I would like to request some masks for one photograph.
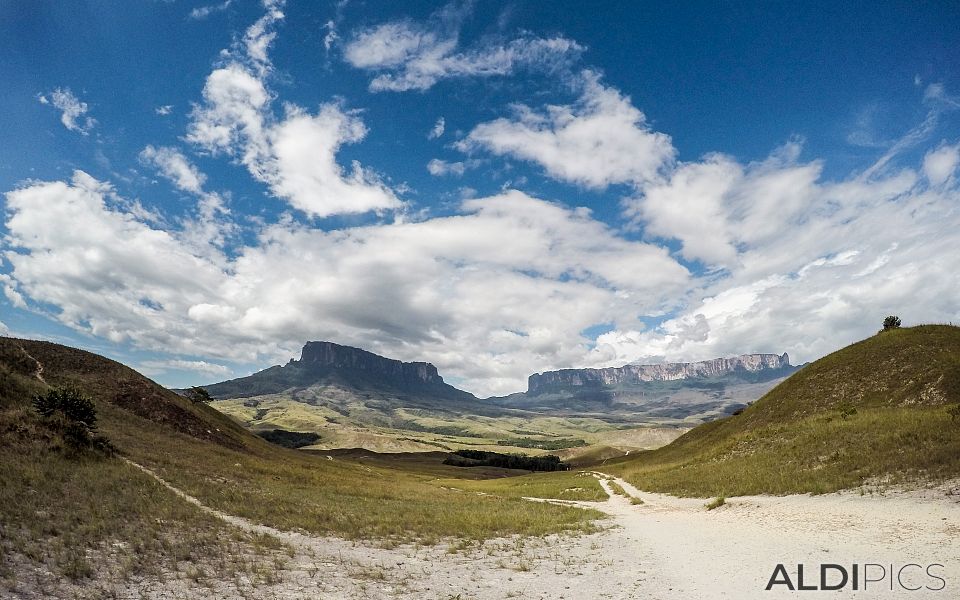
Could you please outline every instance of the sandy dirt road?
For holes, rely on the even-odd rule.
[[[728,499],[724,506],[707,512],[704,499],[683,499],[640,491],[624,481],[599,473],[594,474],[611,496],[606,502],[572,502],[537,500],[587,506],[608,513],[603,532],[590,535],[500,539],[465,548],[444,544],[427,547],[405,546],[389,549],[327,537],[280,531],[204,507],[200,502],[160,480],[180,496],[243,529],[277,537],[293,547],[293,555],[271,585],[240,578],[205,583],[201,586],[173,573],[162,581],[133,581],[68,590],[68,597],[101,597],[161,599],[199,598],[356,599],[396,598],[453,600],[520,598],[543,599],[733,599],[824,598],[960,598],[960,495],[949,495],[950,487],[870,496],[848,493],[819,496],[743,497]],[[852,564],[860,565],[860,590],[853,591],[850,584],[840,591],[789,591],[786,585],[764,590],[779,563],[793,584],[798,586],[797,565],[805,566],[804,584],[819,584],[819,566],[824,563],[838,564],[852,572]],[[616,481],[631,495],[644,500],[641,506],[613,493],[609,481]],[[883,567],[886,577],[863,588],[863,564],[871,579],[878,579]],[[901,584],[919,590],[907,591],[896,579],[896,571],[909,564],[921,565],[903,570]],[[828,584],[837,582],[840,574],[830,570]],[[890,565],[895,569],[892,591]]]
[[[793,597],[892,598],[960,598],[960,496],[948,496],[949,487],[928,490],[862,496],[855,492],[817,496],[799,495],[779,497],[761,496],[731,498],[724,506],[707,512],[704,499],[686,499],[642,492],[621,479],[616,481],[630,494],[645,501],[637,507],[621,496],[614,496],[599,507],[613,516],[620,527],[609,532],[610,554],[629,554],[634,548],[649,557],[646,567],[659,580],[660,588],[646,590],[651,598],[733,598],[737,599]],[[858,564],[858,590],[852,590],[852,581],[839,591],[791,591],[782,583],[765,590],[778,563],[795,586],[799,586],[797,566],[804,565],[804,585],[820,585],[820,564],[840,564],[852,579],[853,564]],[[828,568],[827,585],[839,583],[842,576],[837,569]],[[864,568],[872,580],[886,576],[883,581],[864,583]],[[610,492],[606,477],[599,474],[603,486]]]

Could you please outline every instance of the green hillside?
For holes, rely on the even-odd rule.
[[[642,489],[687,495],[714,496],[764,493],[825,492],[846,488],[916,480],[932,480],[960,476],[960,327],[942,325],[929,325],[885,331],[838,351],[804,367],[740,414],[696,427],[667,446],[608,463],[604,469],[621,475]]]
[[[45,342],[0,338],[0,503],[0,595],[55,597],[57,579],[113,581],[178,573],[200,580],[231,580],[239,571],[254,579],[271,577],[286,556],[277,542],[244,534],[176,497],[149,476],[122,461],[122,456],[155,471],[168,481],[212,507],[282,529],[299,528],[313,533],[392,541],[415,540],[430,542],[449,537],[481,539],[518,533],[536,535],[554,531],[590,529],[597,512],[526,502],[508,494],[481,496],[435,485],[438,476],[456,477],[464,470],[453,467],[421,469],[415,464],[394,468],[290,450],[269,444],[209,406],[192,403],[118,363],[84,351]],[[76,387],[94,402],[98,431],[117,448],[114,456],[93,449],[70,451],[53,420],[41,418],[30,404],[34,395],[65,386]],[[580,487],[584,498],[597,497],[595,480],[570,473],[549,479],[548,492]],[[465,474],[472,478],[517,475],[506,470],[488,469]],[[37,581],[51,580],[50,589],[36,591]],[[192,570],[202,561],[205,575]],[[30,581],[31,593],[20,587]]]

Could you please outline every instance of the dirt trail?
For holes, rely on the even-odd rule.
[[[185,501],[198,507],[209,514],[213,515],[249,533],[255,533],[275,537],[285,541],[292,542],[305,537],[297,533],[287,532],[255,523],[249,520],[222,512],[205,505],[198,499],[188,494],[166,481],[153,471],[126,458],[120,457],[124,462],[152,477],[170,491]]]
[[[897,570],[910,563],[922,565],[942,564],[932,572],[946,580],[946,589],[907,591],[888,578],[854,592],[849,585],[842,591],[804,591],[804,597],[883,598],[957,598],[960,591],[960,497],[946,495],[947,489],[892,493],[881,496],[863,496],[850,492],[817,496],[748,496],[728,499],[724,505],[708,512],[705,500],[642,492],[624,480],[597,473],[603,487],[610,493],[608,479],[617,482],[629,495],[642,499],[643,505],[632,505],[627,498],[611,494],[610,500],[596,507],[614,516],[624,530],[616,534],[637,547],[653,551],[656,571],[671,582],[671,593],[662,597],[715,598],[774,598],[793,594],[783,585],[764,591],[778,563],[783,563],[793,583],[798,584],[797,564],[806,566],[805,585],[819,584],[819,564],[837,563],[852,572],[852,564],[874,563]],[[904,586],[939,588],[945,584],[912,566],[901,573]],[[879,577],[881,566],[870,567],[871,578]],[[831,571],[828,582],[839,581],[839,574]]]
[[[502,598],[571,599],[626,598],[645,599],[773,599],[795,595],[782,586],[770,592],[763,591],[777,564],[784,563],[793,582],[797,584],[797,564],[804,564],[809,572],[804,583],[811,584],[821,563],[894,565],[939,563],[944,566],[933,571],[946,581],[946,590],[890,591],[888,579],[864,591],[804,592],[803,598],[956,598],[960,589],[960,504],[957,496],[947,496],[944,489],[863,497],[849,493],[820,496],[739,497],[712,511],[705,510],[706,499],[687,499],[642,492],[625,481],[600,473],[594,474],[611,497],[603,503],[532,499],[598,509],[610,515],[605,532],[577,537],[551,536],[544,539],[506,539],[455,552],[448,546],[383,548],[332,538],[281,531],[213,510],[141,466],[133,464],[188,501],[246,531],[274,536],[290,544],[296,552],[276,585],[239,590],[227,584],[212,590],[217,598],[325,598],[498,599]],[[127,592],[143,598],[196,598],[183,581],[171,579],[158,588],[133,588]],[[905,585],[941,585],[913,569],[903,575]],[[615,481],[630,495],[644,500],[640,506],[613,492],[609,481]]]

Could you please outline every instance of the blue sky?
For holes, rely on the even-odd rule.
[[[667,5],[506,2],[166,2],[11,2],[0,3],[0,131],[0,191],[3,195],[0,331],[78,345],[118,358],[171,386],[216,381],[287,360],[307,339],[330,339],[403,359],[433,361],[449,380],[481,395],[523,390],[526,374],[553,368],[696,359],[749,352],[790,352],[795,362],[811,360],[875,331],[885,314],[899,313],[906,323],[957,321],[958,164],[960,160],[960,9],[935,3],[690,3]]]

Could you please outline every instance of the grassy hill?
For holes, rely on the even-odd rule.
[[[0,338],[0,455],[0,589],[21,598],[63,596],[60,582],[97,580],[102,583],[188,571],[186,564],[205,556],[218,556],[210,575],[244,574],[256,578],[250,559],[269,564],[282,548],[277,542],[229,529],[224,523],[175,497],[157,482],[116,457],[93,451],[70,452],[64,448],[62,437],[33,410],[30,399],[54,387],[77,387],[95,399],[99,433],[104,434],[125,454],[140,460],[150,443],[157,455],[177,446],[180,439],[189,439],[198,446],[216,446],[236,452],[245,451],[251,437],[240,427],[208,407],[192,404],[118,363],[84,352],[44,342]]]
[[[280,543],[239,532],[173,495],[150,477],[122,461],[121,456],[152,469],[168,481],[212,507],[271,526],[353,538],[431,542],[450,537],[481,539],[518,533],[536,535],[554,531],[590,529],[597,513],[522,501],[511,494],[480,496],[438,486],[437,476],[457,477],[457,468],[373,465],[280,448],[253,435],[227,416],[203,404],[195,404],[118,363],[85,351],[45,342],[0,338],[0,502],[0,588],[20,597],[57,597],[57,581],[188,575],[197,579],[232,580],[239,571],[252,578],[269,578],[284,556]],[[63,385],[78,388],[95,403],[99,434],[106,436],[118,451],[113,457],[96,451],[66,452],[56,430],[31,407],[32,396]],[[544,490],[557,493],[576,486],[582,498],[597,497],[595,480],[570,473],[551,478]],[[467,476],[500,477],[517,473],[488,468]]]
[[[871,484],[949,478],[960,474],[960,327],[927,325],[881,332],[805,366],[740,414],[694,428],[667,446],[608,463],[604,468],[624,477],[642,489],[687,495],[716,496],[764,493],[825,492]]]

